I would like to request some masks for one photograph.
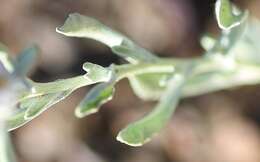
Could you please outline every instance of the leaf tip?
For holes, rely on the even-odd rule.
[[[82,118],[95,113],[99,111],[98,110],[97,108],[93,108],[86,111],[84,111],[83,112],[82,107],[77,107],[74,112],[75,116],[79,118]]]
[[[234,17],[231,12],[231,5],[229,1],[230,0],[217,0],[215,4],[215,11],[217,22],[219,27],[224,30],[228,30],[240,24],[238,24],[237,23],[239,22],[234,22],[233,17],[234,19]]]
[[[148,135],[148,137],[144,131],[144,127],[143,129],[141,125],[140,127],[140,123],[136,122],[138,123],[135,123],[131,124],[119,132],[116,138],[119,142],[123,143],[130,146],[137,147],[143,146],[145,144],[150,141],[152,136]]]
[[[62,27],[56,27],[55,31],[58,33],[63,34]]]
[[[215,12],[218,25],[222,30],[231,30],[231,29],[241,25],[248,16],[248,11],[244,11],[242,12],[234,5],[228,0],[217,0],[215,4]]]
[[[68,15],[64,23],[61,27],[56,27],[56,32],[67,36],[70,36],[69,33],[73,28],[74,27],[75,27],[77,23],[76,24],[76,19],[77,21],[80,19],[81,15],[78,13],[72,13]]]
[[[124,130],[122,131],[120,131],[116,138],[116,140],[124,144],[134,147],[139,147],[143,145],[143,143],[137,142],[132,142],[127,139],[124,134]]]

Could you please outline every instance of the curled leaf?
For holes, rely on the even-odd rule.
[[[67,36],[76,37],[81,37],[86,38],[93,39],[100,42],[105,44],[111,48],[115,53],[124,58],[128,61],[132,63],[134,63],[145,60],[146,61],[156,58],[153,54],[146,50],[138,46],[129,39],[120,33],[117,32],[111,29],[100,22],[92,18],[78,14],[79,13],[74,13],[69,15],[64,24],[62,27],[56,29],[57,32]]]
[[[101,42],[109,46],[110,47],[112,47],[116,45],[121,45],[122,41],[123,41],[124,37],[120,34],[107,27],[98,21],[92,18],[78,14],[79,13],[74,13],[69,15],[65,22],[63,26],[56,29],[57,32],[67,36],[76,37],[81,37],[93,39]]]

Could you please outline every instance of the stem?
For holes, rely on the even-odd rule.
[[[0,126],[0,161],[3,162],[14,162],[16,161],[14,153],[12,146],[12,144],[8,133],[6,129],[5,125],[1,120],[0,123],[1,121]]]
[[[59,80],[54,82],[44,83],[36,83],[31,81],[33,85],[33,88],[31,89],[32,93],[29,92],[24,99],[50,93],[54,93],[67,90],[76,89],[85,86],[101,82],[106,82],[106,80],[104,80],[104,76],[99,77],[95,80],[88,79],[87,74],[85,75],[77,76],[72,78]],[[156,73],[167,72],[171,73],[174,71],[174,67],[171,63],[166,64],[158,63],[140,63],[138,64],[116,65],[114,65],[115,75],[117,77],[117,81],[129,76],[134,75],[148,73]]]
[[[244,68],[248,70],[248,73],[254,73],[259,70],[260,72],[260,67],[241,63],[242,62],[234,62],[234,65],[230,66],[230,63],[225,61],[226,57],[222,55],[218,55],[220,56],[210,58],[206,57],[186,59],[159,59],[152,63],[147,63],[141,62],[137,64],[113,65],[111,67],[114,72],[116,79],[116,81],[120,81],[121,79],[137,75],[149,73],[172,73],[175,71],[181,70],[184,67],[190,64],[194,64],[193,71],[190,78],[194,78],[201,75],[205,73],[211,73],[213,74],[221,72],[221,73],[226,72],[233,72]],[[106,82],[108,81],[103,79],[107,77],[101,76],[94,80],[88,79],[88,74],[84,75],[78,76],[72,78],[59,80],[54,82],[44,83],[38,83],[32,82],[33,86],[32,93],[30,93],[23,99],[36,96],[63,91],[75,89],[85,86],[101,82]],[[256,77],[250,77],[246,83],[256,83]],[[241,83],[236,83],[233,85],[241,85]],[[205,89],[202,88],[201,90],[203,93]],[[199,93],[197,89],[195,94]],[[253,69],[253,72],[249,71]],[[245,83],[244,79],[242,83]],[[237,80],[238,82],[242,80]],[[200,84],[204,85],[205,83]],[[110,76],[106,76],[109,78]]]
[[[131,76],[148,73],[173,73],[175,70],[174,64],[172,62],[166,63],[160,62],[158,63],[141,63],[133,65],[134,64],[121,65],[117,65],[115,66],[115,70],[117,78],[117,82],[118,81],[124,78]]]

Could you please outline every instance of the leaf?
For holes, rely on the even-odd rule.
[[[116,45],[121,45],[121,44],[124,39],[124,37],[120,34],[107,27],[98,21],[92,18],[78,14],[79,13],[72,13],[74,14],[70,14],[62,27],[56,29],[57,32],[67,36],[77,37],[81,37],[93,39],[101,42],[109,46],[110,47],[112,47]]]
[[[241,24],[241,19],[243,18],[243,14],[239,13],[239,11],[234,8],[229,0],[218,0],[216,1],[215,10],[216,16],[219,27],[224,30],[228,30],[237,26]]]
[[[31,120],[36,117],[49,108],[55,104],[66,98],[68,96],[74,91],[72,90],[67,90],[69,91],[64,91],[57,93],[53,93],[47,94],[40,96],[27,99],[21,102],[20,106],[22,109],[26,109],[25,115],[24,118],[30,120]]]
[[[121,131],[120,132],[117,137],[117,140],[123,143],[127,144],[131,146],[141,146],[150,140],[153,135],[157,133],[164,127],[174,111],[178,103],[185,80],[183,76],[178,74],[176,74],[169,82],[169,84],[165,93],[161,98],[159,103],[154,110],[142,119],[133,123],[129,125]]]
[[[38,50],[37,46],[31,46],[33,47],[26,48],[26,49],[22,51],[22,53],[18,55],[17,60],[16,58],[15,71],[16,75],[23,76],[24,76],[28,73],[31,68],[33,64],[36,59],[39,49]]]
[[[157,64],[159,65],[155,67],[156,63],[149,63],[146,65],[149,65],[147,69],[144,64],[136,70],[136,72],[129,75],[127,77],[134,92],[137,96],[144,100],[157,100],[160,98],[166,87],[166,85],[173,72],[175,71],[175,67],[173,65],[169,65]],[[128,70],[123,70],[122,65],[121,70],[126,71],[126,73],[131,73],[131,68],[128,68]],[[179,60],[175,60],[178,65],[180,64]],[[145,73],[141,73],[145,70]],[[153,67],[149,66],[152,65]],[[138,66],[138,65],[139,64],[135,65]],[[186,61],[189,62],[191,61]],[[183,63],[186,64],[188,63]]]
[[[11,131],[22,126],[28,122],[31,120],[29,120],[24,118],[26,109],[19,109],[18,111],[17,109],[17,113],[16,111],[12,116],[8,118],[7,123],[7,128],[10,132]]]
[[[145,67],[145,64],[142,64],[142,66],[137,68],[139,69],[138,70],[130,75],[127,76],[127,77],[134,92],[137,96],[144,100],[157,100],[160,98],[166,87],[166,83],[167,83],[170,77],[175,70],[175,67],[172,65],[167,65],[157,64],[159,65],[155,67],[156,63],[148,63],[154,67],[148,66],[149,68]],[[131,68],[127,68],[129,69],[124,71],[126,71],[126,73],[131,73]],[[123,70],[122,66],[121,65],[121,70]],[[141,73],[145,70],[145,73]],[[135,65],[138,66],[138,65],[139,64]]]
[[[169,72],[167,75],[167,73],[163,74],[163,73],[161,74],[145,74],[133,76],[128,78],[131,86],[135,94],[139,97],[144,100],[158,100],[166,89],[166,83],[165,83],[169,76]]]
[[[55,104],[66,98],[68,96],[74,91],[72,90],[68,91],[65,91],[56,93],[52,93],[34,97],[30,98],[26,98],[20,101],[19,106],[17,112],[16,112],[9,118],[7,122],[8,126],[8,130],[13,130],[22,126],[33,119],[38,116],[43,112]]]
[[[132,63],[136,63],[136,59],[140,61],[153,59],[157,56],[155,56],[150,52],[138,46],[129,39],[121,34],[111,29],[100,22],[92,18],[78,14],[79,13],[74,13],[69,15],[64,24],[62,27],[56,29],[57,32],[62,34],[66,36],[74,37],[78,37],[89,38],[100,42],[105,44],[111,48],[114,52],[120,56],[122,56]]]
[[[90,91],[77,107],[75,111],[75,115],[80,118],[84,117],[91,114],[96,113],[102,105],[109,101],[113,98],[114,92],[115,91],[114,84],[109,82],[110,83],[101,83],[92,88]]]
[[[88,85],[96,83],[96,81],[94,82],[95,81],[86,80],[84,76],[79,76],[75,77],[66,79],[60,79],[56,81],[44,83],[40,83],[31,81],[32,87],[33,85],[31,92],[25,96],[25,98],[29,98],[31,97],[38,96],[51,93],[55,93],[72,89],[76,89],[86,85]]]
[[[19,127],[33,119],[53,105],[57,103],[65,98],[75,90],[83,86],[93,84],[99,82],[105,82],[109,80],[113,77],[112,70],[95,64],[89,63],[84,63],[83,68],[87,73],[85,75],[67,79],[59,80],[54,82],[44,83],[36,83],[32,81],[28,80],[33,86],[32,91],[26,94],[20,101],[20,108],[16,115],[8,120],[8,125],[10,130]]]

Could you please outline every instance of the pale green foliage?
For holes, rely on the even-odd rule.
[[[7,48],[0,48],[0,60],[8,72],[23,83],[25,88],[16,90],[20,97],[17,102],[12,115],[7,120],[8,129],[12,130],[22,125],[36,117],[53,105],[58,102],[69,96],[72,92],[81,87],[98,83],[89,92],[77,107],[75,113],[77,117],[83,117],[89,115],[98,111],[101,106],[112,99],[115,91],[114,85],[122,79],[127,78],[133,90],[137,96],[144,100],[158,100],[159,102],[153,111],[141,119],[129,125],[118,134],[117,139],[122,142],[132,146],[140,146],[150,140],[152,136],[160,131],[167,123],[177,106],[180,98],[194,96],[214,91],[245,85],[260,84],[260,44],[258,40],[260,36],[260,25],[257,20],[248,18],[248,12],[241,12],[232,4],[227,0],[217,0],[215,10],[217,19],[221,32],[219,37],[215,38],[205,35],[201,41],[202,46],[206,52],[200,57],[186,59],[170,58],[161,58],[141,47],[137,45],[127,37],[113,30],[96,20],[76,13],[70,14],[63,26],[56,28],[57,32],[66,36],[87,38],[96,40],[107,45],[116,54],[130,63],[122,65],[113,65],[106,67],[90,63],[85,63],[82,68],[87,72],[85,74],[71,78],[59,80],[47,83],[37,83],[25,77],[35,56],[36,48],[28,48],[15,60],[9,57]]]

